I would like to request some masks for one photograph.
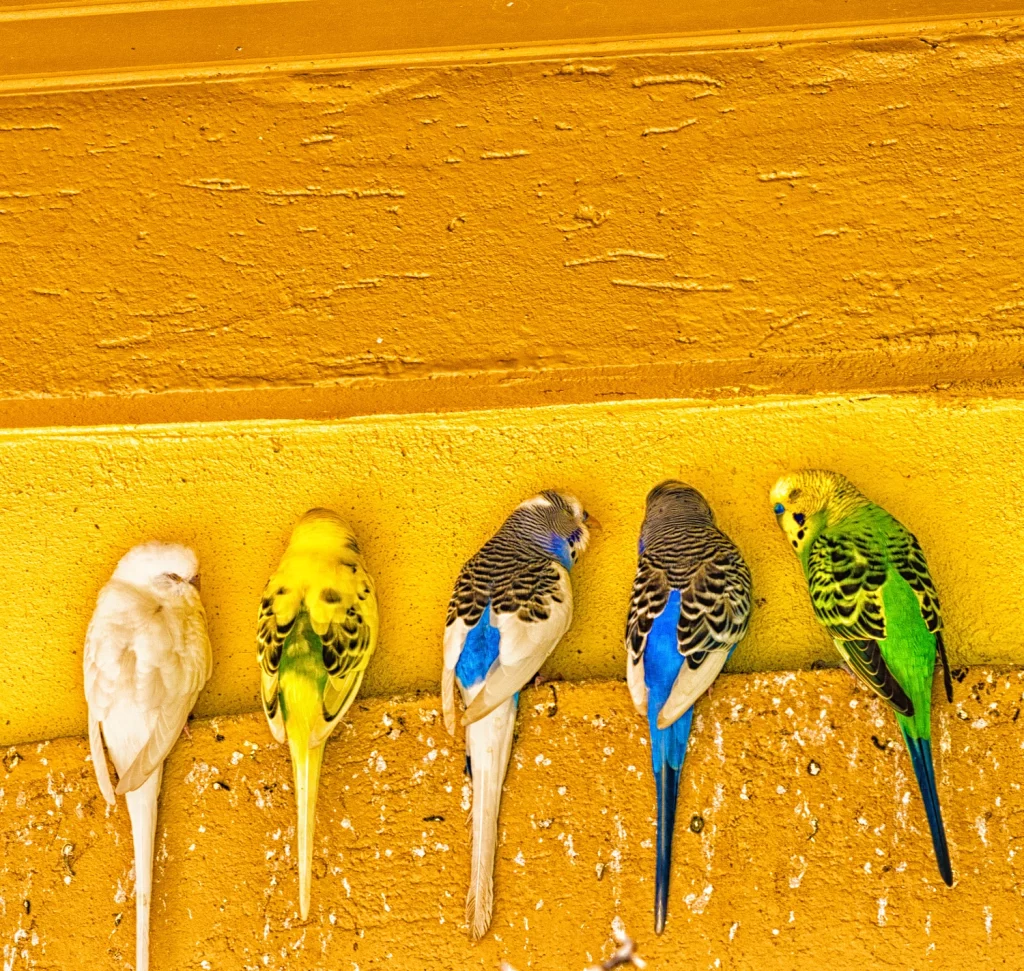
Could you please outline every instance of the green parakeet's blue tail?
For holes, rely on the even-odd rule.
[[[930,739],[913,737],[901,726],[904,739],[911,757],[914,770],[925,806],[940,874],[947,886],[952,886],[953,880],[951,864],[939,802],[931,751]]]

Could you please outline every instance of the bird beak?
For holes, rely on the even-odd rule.
[[[201,577],[197,573],[189,582],[197,591],[201,591]]]
[[[590,513],[586,522],[587,527],[591,530],[601,531],[602,529],[601,523]]]

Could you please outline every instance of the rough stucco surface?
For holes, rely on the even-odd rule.
[[[937,875],[910,764],[888,710],[843,672],[724,676],[699,706],[681,791],[669,921],[662,939],[652,934],[654,796],[645,731],[622,684],[548,684],[526,691],[501,815],[494,932],[474,948],[461,925],[468,868],[467,791],[460,747],[443,732],[437,698],[361,702],[328,744],[319,802],[313,908],[307,923],[297,917],[293,798],[287,752],[272,741],[261,715],[193,722],[191,740],[181,739],[168,762],[157,842],[152,935],[154,966],[163,969],[336,969],[495,967],[503,956],[520,969],[578,969],[609,952],[612,923],[618,919],[637,940],[651,969],[820,969],[856,971],[866,967],[995,969],[1021,967],[1023,872],[1017,859],[1024,834],[1019,715],[1024,694],[1024,674],[972,669],[958,682],[953,707],[941,702],[934,718],[937,775],[958,884],[948,891]],[[0,768],[0,933],[5,968],[124,968],[135,946],[130,837],[124,805],[109,814],[95,784],[84,738],[8,748]]]
[[[987,37],[973,34],[754,46],[657,56],[416,69],[398,67],[227,84],[12,96],[0,100],[1,387],[6,398],[296,386],[453,373],[502,375],[548,369],[686,365],[673,387],[791,387],[814,382],[859,388],[960,377],[1019,380],[1021,212],[1022,34],[1010,26]],[[655,371],[650,379],[619,377],[590,393],[650,396],[669,380]],[[447,399],[424,379],[420,402],[443,409]],[[542,380],[523,386],[523,400],[545,400]],[[387,411],[387,391],[357,407]],[[192,400],[170,398],[167,421]]]
[[[4,496],[5,569],[0,576],[7,651],[0,673],[0,743],[86,733],[80,651],[96,594],[127,547],[152,536],[191,543],[199,554],[215,661],[214,676],[198,701],[200,715],[252,711],[259,706],[253,632],[259,596],[297,518],[312,505],[333,506],[353,523],[378,586],[383,630],[363,691],[378,695],[437,689],[447,600],[458,570],[520,500],[546,487],[573,490],[604,526],[574,572],[576,619],[545,670],[572,679],[623,675],[622,636],[645,494],[663,477],[679,476],[702,490],[751,565],[757,598],[749,636],[731,662],[736,670],[778,670],[837,660],[832,645],[814,620],[798,563],[779,531],[766,497],[778,474],[795,467],[824,467],[844,472],[915,532],[924,547],[944,608],[949,650],[957,663],[1020,663],[1024,608],[1020,551],[1024,546],[1024,502],[1019,485],[1019,444],[1024,434],[1024,409],[1014,400],[939,403],[927,398],[875,396],[864,400],[833,399],[720,405],[610,404],[453,415],[354,419],[337,423],[259,422],[0,435],[0,495]]]

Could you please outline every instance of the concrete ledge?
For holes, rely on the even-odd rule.
[[[572,0],[556,7],[526,3],[479,4],[469,0],[394,0],[384,16],[367,16],[362,6],[349,0],[47,0],[26,3],[5,0],[0,6],[0,90],[27,90],[191,80],[220,80],[265,74],[275,70],[309,71],[394,64],[465,64],[521,57],[590,55],[679,46],[729,46],[743,33],[762,43],[795,42],[824,35],[932,34],[950,26],[986,29],[1022,11],[1019,3],[996,0],[861,0],[853,10],[841,0],[783,0],[768,6],[744,0],[730,0],[717,4],[668,4],[652,0],[607,0],[599,4]]]
[[[291,853],[294,816],[287,751],[272,742],[261,715],[196,721],[168,762],[158,841],[152,932],[154,967],[161,969],[373,969],[494,968],[503,956],[520,969],[575,969],[609,952],[612,921],[622,920],[653,969],[744,968],[819,971],[825,954],[831,971],[884,967],[988,969],[1019,966],[1024,825],[1019,723],[1024,673],[973,669],[956,686],[956,705],[939,704],[933,721],[937,772],[958,885],[946,891],[935,872],[924,815],[906,755],[887,710],[841,671],[723,677],[699,707],[681,794],[669,924],[660,940],[652,932],[654,797],[645,734],[622,683],[548,684],[526,691],[501,820],[494,934],[472,948],[461,927],[468,862],[462,751],[442,730],[436,697],[360,702],[329,744],[318,812],[318,858],[311,919],[297,920],[296,871]],[[0,768],[0,929],[5,967],[123,969],[134,951],[130,829],[123,805],[109,814],[95,785],[84,738],[8,748]]]

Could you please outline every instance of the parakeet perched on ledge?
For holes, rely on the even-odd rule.
[[[147,971],[149,964],[149,919],[151,905],[154,843],[164,761],[179,738],[199,694],[212,672],[212,656],[199,589],[199,564],[191,548],[152,541],[132,549],[120,560],[110,581],[102,588],[87,632],[83,657],[85,692],[88,704],[91,757],[101,792],[109,805],[116,803],[105,756],[108,752],[119,776],[116,794],[125,796],[132,829],[135,863],[136,932],[136,971]]]
[[[456,726],[455,686],[457,682],[465,705],[467,763],[473,785],[471,875],[466,907],[470,939],[479,940],[490,926],[493,904],[493,871],[502,785],[510,758],[519,692],[534,676],[569,627],[574,609],[569,571],[588,544],[591,519],[574,496],[548,490],[520,504],[491,539],[464,566],[455,583],[445,628],[442,691],[446,727],[454,735]]]
[[[701,493],[682,482],[667,480],[649,492],[639,543],[639,556],[626,629],[627,681],[637,711],[648,718],[658,811],[655,894],[655,930],[662,934],[667,916],[673,834],[680,775],[685,758],[695,701],[705,694],[746,632],[751,608],[751,576],[737,547],[715,524],[713,513]]]
[[[773,510],[804,569],[815,615],[832,637],[839,652],[854,673],[894,710],[921,790],[940,873],[945,883],[952,886],[953,876],[940,808],[931,751],[931,694],[937,655],[942,661],[947,699],[952,702],[952,682],[942,634],[943,624],[937,595],[922,550],[914,536],[885,510],[868,499],[843,476],[830,471],[804,470],[781,477],[770,492]]]
[[[300,914],[304,920],[309,914],[316,800],[325,741],[355,699],[377,641],[379,622],[374,585],[364,566],[354,532],[331,510],[314,509],[306,513],[295,527],[280,564],[264,590],[258,616],[258,657],[261,673],[261,699],[274,739],[289,745],[293,767],[298,815],[297,828]]]

